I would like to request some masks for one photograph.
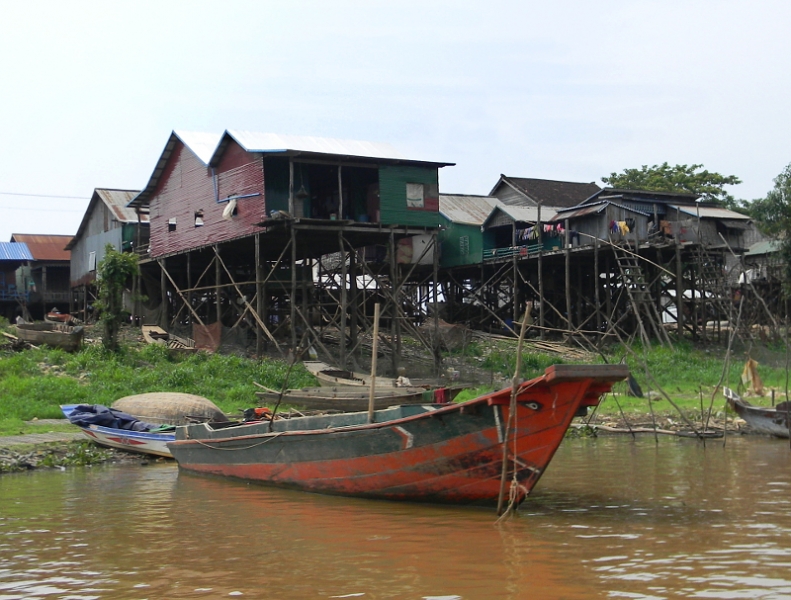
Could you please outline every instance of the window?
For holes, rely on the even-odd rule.
[[[176,218],[170,218],[168,222],[168,232],[172,232],[176,230]]]
[[[96,253],[97,252],[93,251],[89,253],[88,260],[88,271],[91,272],[96,271]]]
[[[424,208],[424,185],[419,183],[406,183],[407,207],[409,208]]]
[[[459,241],[459,247],[460,255],[465,256],[469,255],[469,236],[460,236]]]
[[[199,210],[194,213],[194,226],[196,227],[200,227],[204,225],[203,216],[203,210]]]

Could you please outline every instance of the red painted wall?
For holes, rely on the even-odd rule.
[[[231,140],[215,172],[217,191],[215,196],[215,182],[211,170],[186,147],[178,139],[150,201],[150,256],[156,257],[224,241],[259,232],[260,228],[255,225],[263,220],[266,214],[264,196],[263,162],[261,157],[248,153]],[[229,202],[217,202],[216,198],[224,199],[230,196],[241,196],[250,194],[257,195],[237,200],[236,215],[230,220],[223,219],[222,215]],[[203,226],[196,226],[196,212],[202,213]],[[168,224],[175,219],[175,229]]]

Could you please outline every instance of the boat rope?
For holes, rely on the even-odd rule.
[[[503,515],[503,506],[508,465],[508,441],[512,431],[515,427],[517,408],[517,397],[520,390],[519,387],[521,371],[522,354],[528,319],[526,312],[522,319],[518,341],[516,357],[516,366],[514,376],[512,381],[509,408],[509,413],[506,425],[506,429],[502,445],[502,465],[500,487],[498,496],[497,511],[498,517]],[[517,455],[516,434],[514,434],[514,448],[513,455],[515,459]],[[516,478],[517,466],[514,462],[514,476]]]
[[[282,431],[260,442],[244,447],[224,448],[213,446],[207,443],[200,440],[194,439],[189,440],[197,443],[212,450],[227,451],[246,450],[268,443],[273,440],[279,437],[288,432],[286,431]]]

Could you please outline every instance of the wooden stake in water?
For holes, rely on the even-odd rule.
[[[380,304],[376,302],[374,311],[373,334],[372,349],[371,372],[371,377],[369,394],[368,417],[368,423],[372,423],[374,416],[374,406],[378,347],[379,315],[380,317]]]

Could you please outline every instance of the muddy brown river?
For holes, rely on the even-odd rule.
[[[565,440],[545,475],[514,519],[497,526],[493,511],[340,498],[281,490],[178,473],[175,463],[110,466],[0,476],[0,600],[54,598],[70,600],[204,598],[318,599],[341,598],[381,599],[668,598],[791,598],[791,452],[788,441],[759,437],[733,437],[705,442],[667,437],[658,441],[644,435],[635,441],[625,436]]]

